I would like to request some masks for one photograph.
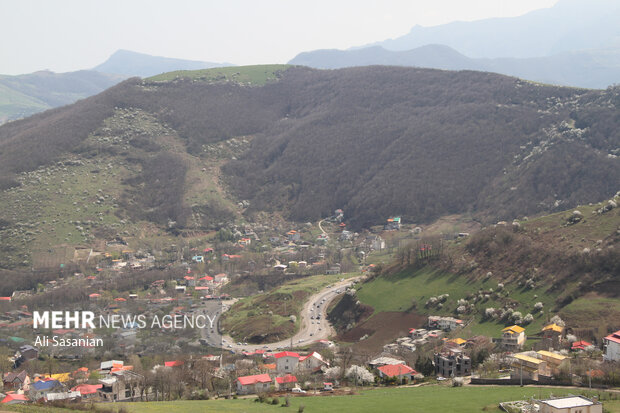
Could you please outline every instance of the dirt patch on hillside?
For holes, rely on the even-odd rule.
[[[380,312],[371,317],[354,328],[338,336],[336,340],[347,342],[355,342],[354,347],[360,350],[372,352],[380,351],[383,345],[387,344],[399,337],[407,336],[410,329],[422,326],[426,321],[427,317],[413,312],[408,313],[404,312]],[[370,336],[362,341],[358,340],[365,335]]]

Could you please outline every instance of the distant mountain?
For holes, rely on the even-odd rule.
[[[95,67],[93,70],[100,72],[118,74],[128,77],[136,76],[143,77],[147,77],[170,71],[183,70],[196,70],[217,67],[232,66],[232,64],[226,63],[219,63],[196,61],[154,56],[149,55],[126,50],[119,50],[103,63]]]
[[[615,0],[560,0],[554,7],[533,11],[522,16],[507,18],[494,18],[468,22],[456,22],[430,27],[414,26],[407,35],[371,44],[381,46],[389,50],[400,51],[409,50],[429,44],[444,44],[468,56],[475,58],[495,58],[499,57],[522,58],[539,57],[580,50],[601,49],[620,46],[620,3]]]
[[[50,71],[41,71],[30,74],[14,76],[0,75],[0,124],[12,120],[23,118],[48,109],[73,103],[77,100],[97,94],[127,78],[136,76],[146,77],[170,71],[200,69],[215,67],[232,66],[231,64],[193,61],[153,56],[124,50],[119,50],[103,63],[91,70],[83,70],[65,73],[54,73]]]
[[[320,50],[301,53],[288,63],[307,66],[315,68],[330,69],[359,66],[378,65],[411,66],[453,70],[474,70],[494,72],[518,77],[529,80],[560,85],[594,88],[604,88],[612,84],[620,83],[620,48],[612,49],[560,53],[555,55],[535,58],[514,58],[476,59],[468,57],[445,45],[427,45],[412,50],[404,51],[391,51],[379,46],[348,50]]]
[[[33,114],[47,109],[72,103],[78,100],[98,93],[124,79],[124,76],[109,74],[86,70],[64,73],[55,73],[48,71],[41,71],[29,74],[14,76],[0,75],[0,124],[7,121],[29,116]]]
[[[360,49],[348,50],[320,50],[301,53],[291,60],[288,64],[300,65],[323,69],[332,69],[348,67],[376,65],[405,66],[413,66],[452,70],[470,69],[475,70],[484,70],[484,66],[447,46],[441,45],[427,45],[412,50],[404,51],[390,51],[378,45]]]

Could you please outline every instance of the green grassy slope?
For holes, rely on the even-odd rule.
[[[266,83],[277,79],[279,72],[291,67],[291,65],[279,64],[263,65],[239,66],[207,69],[178,71],[169,72],[154,76],[146,79],[147,82],[169,82],[178,79],[189,79],[211,83],[228,82],[251,85],[263,85]]]
[[[481,280],[471,280],[464,276],[459,276],[426,267],[420,270],[412,272],[404,272],[390,276],[379,277],[361,286],[357,291],[357,295],[362,303],[372,306],[376,313],[384,311],[406,311],[411,310],[415,299],[417,313],[432,315],[448,315],[472,321],[468,331],[472,334],[480,334],[490,336],[499,336],[501,330],[507,323],[492,321],[485,321],[482,316],[487,307],[499,308],[506,300],[514,300],[519,303],[515,310],[523,314],[534,313],[533,307],[536,302],[541,301],[547,308],[552,306],[557,293],[546,293],[546,287],[541,287],[533,289],[515,288],[507,288],[502,291],[491,293],[488,298],[484,298],[474,304],[474,310],[466,314],[456,314],[458,299],[466,299],[469,295],[482,291],[485,295],[492,289],[496,292],[498,284],[495,279]],[[527,333],[539,332],[545,321],[546,317],[538,313],[531,324],[526,327]],[[443,303],[441,308],[424,306],[428,299],[443,294],[449,294],[447,300]]]

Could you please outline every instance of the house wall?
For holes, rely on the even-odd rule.
[[[612,361],[616,361],[620,360],[620,344],[610,341],[608,341],[608,343],[606,347],[606,351],[604,356],[605,360]]]
[[[281,373],[289,373],[293,372],[297,369],[299,362],[298,358],[294,357],[290,357],[282,357],[276,360],[276,370]]]

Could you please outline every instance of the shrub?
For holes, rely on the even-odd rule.
[[[272,400],[271,404],[274,405],[278,405],[279,403],[279,399],[278,397],[274,397]]]

